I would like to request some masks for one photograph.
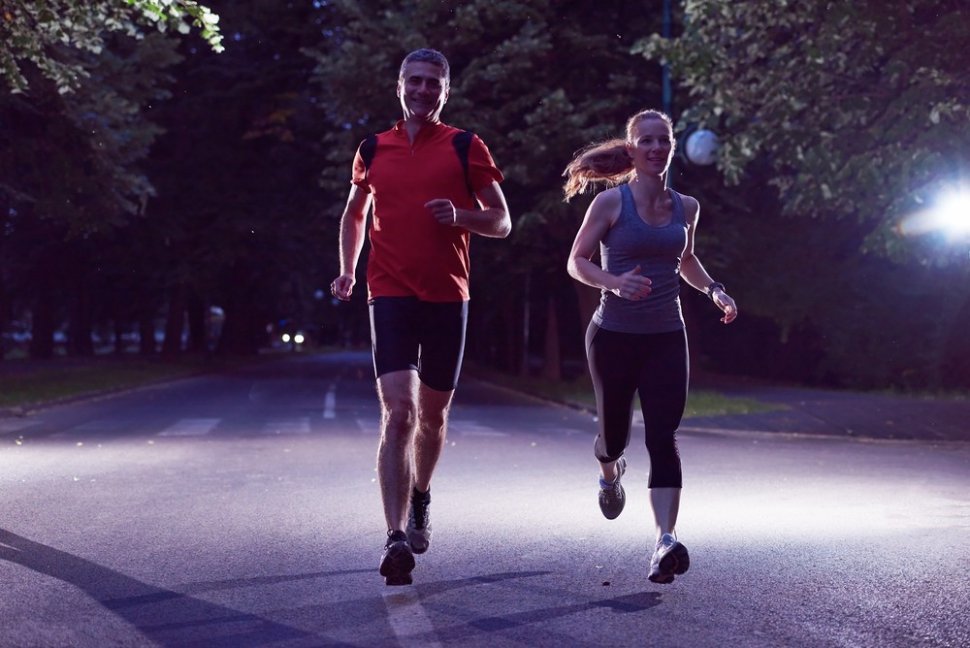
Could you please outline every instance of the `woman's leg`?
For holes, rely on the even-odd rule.
[[[665,584],[672,582],[675,575],[685,573],[689,567],[689,555],[686,548],[676,538],[676,524],[679,511],[682,485],[682,466],[676,440],[676,435],[686,404],[689,375],[687,345],[685,332],[652,335],[648,355],[641,378],[639,391],[645,426],[645,439],[651,462],[649,486],[651,503],[656,527],[656,544],[651,561],[648,579],[654,582]]]
[[[688,355],[686,337],[682,331],[649,336],[650,341],[640,378],[639,392],[645,427],[645,440],[651,463],[649,486],[651,490],[651,499],[657,530],[658,539],[664,534],[674,534],[679,507],[682,484],[682,467],[676,440],[676,432],[680,424],[686,404],[688,384]]]
[[[635,363],[630,361],[631,346],[628,335],[602,329],[590,322],[586,337],[587,356],[597,407],[600,429],[594,443],[594,453],[601,466],[601,470],[604,480],[613,481],[617,475],[616,464],[629,444],[633,399],[637,385],[637,373]]]

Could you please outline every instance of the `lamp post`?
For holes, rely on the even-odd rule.
[[[672,86],[671,82],[669,64],[665,62],[662,66],[661,72],[662,76],[662,111],[673,118],[672,111]],[[672,0],[664,0],[662,12],[662,29],[661,34],[664,39],[668,39],[672,37]],[[667,172],[667,186],[673,188],[676,171],[675,166],[677,158],[673,158]]]

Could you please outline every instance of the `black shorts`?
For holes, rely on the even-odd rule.
[[[404,370],[416,370],[422,383],[437,391],[453,391],[457,384],[464,350],[468,305],[468,301],[438,303],[421,301],[415,297],[376,297],[369,301],[372,346],[376,377],[390,372]]]

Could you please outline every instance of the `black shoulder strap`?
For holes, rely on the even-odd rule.
[[[459,132],[454,135],[452,142],[462,166],[465,178],[466,186],[470,195],[474,198],[475,196],[469,175],[469,152],[471,141],[475,134],[471,131],[464,130]]]
[[[365,178],[373,161],[377,145],[377,138],[375,134],[369,134],[361,141],[359,149],[360,153],[365,169]]]

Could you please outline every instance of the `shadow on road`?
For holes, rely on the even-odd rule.
[[[417,585],[412,589],[388,593],[383,596],[390,615],[395,615],[395,608],[406,610],[418,604],[444,612],[443,617],[453,619],[452,623],[445,625],[440,622],[436,623],[433,632],[419,633],[408,635],[408,640],[425,641],[459,642],[473,638],[480,638],[481,633],[499,632],[541,624],[554,619],[592,610],[610,611],[615,614],[626,614],[642,612],[662,604],[662,595],[657,592],[643,592],[615,597],[592,600],[579,603],[482,616],[476,603],[481,599],[477,596],[470,599],[467,607],[454,602],[443,604],[432,600],[438,595],[456,589],[548,575],[552,573],[547,571],[531,571],[527,572],[507,572]],[[529,597],[523,597],[522,601],[527,601]]]
[[[204,646],[209,647],[270,644],[281,641],[318,636],[306,631],[170,590],[150,585],[106,567],[0,529],[0,558],[52,577],[77,587],[161,646]],[[328,573],[231,581],[195,585],[201,592],[262,583],[271,583],[333,575]]]
[[[322,639],[329,646],[349,645],[321,634],[197,598],[191,594],[373,572],[362,569],[188,583],[181,592],[149,584],[93,562],[0,529],[0,559],[75,586],[156,644],[165,647],[204,646],[208,648],[266,645],[289,641],[317,645]],[[435,598],[454,590],[549,575],[548,571],[494,573],[452,580],[420,584],[412,588],[385,591],[382,596],[345,601],[310,611],[314,619],[328,618],[329,632],[360,621],[349,612],[366,608],[381,617],[381,608],[391,617],[423,604],[443,614],[433,629],[425,628],[428,641],[451,641],[538,624],[577,613],[598,609],[618,614],[638,613],[659,605],[663,599],[657,592],[646,592],[529,610],[514,609],[504,614],[482,615],[478,595],[470,597],[467,604],[452,600],[447,603]],[[309,610],[286,609],[276,613],[301,616]],[[425,632],[417,632],[407,638],[420,640]],[[450,619],[442,625],[441,618]]]

